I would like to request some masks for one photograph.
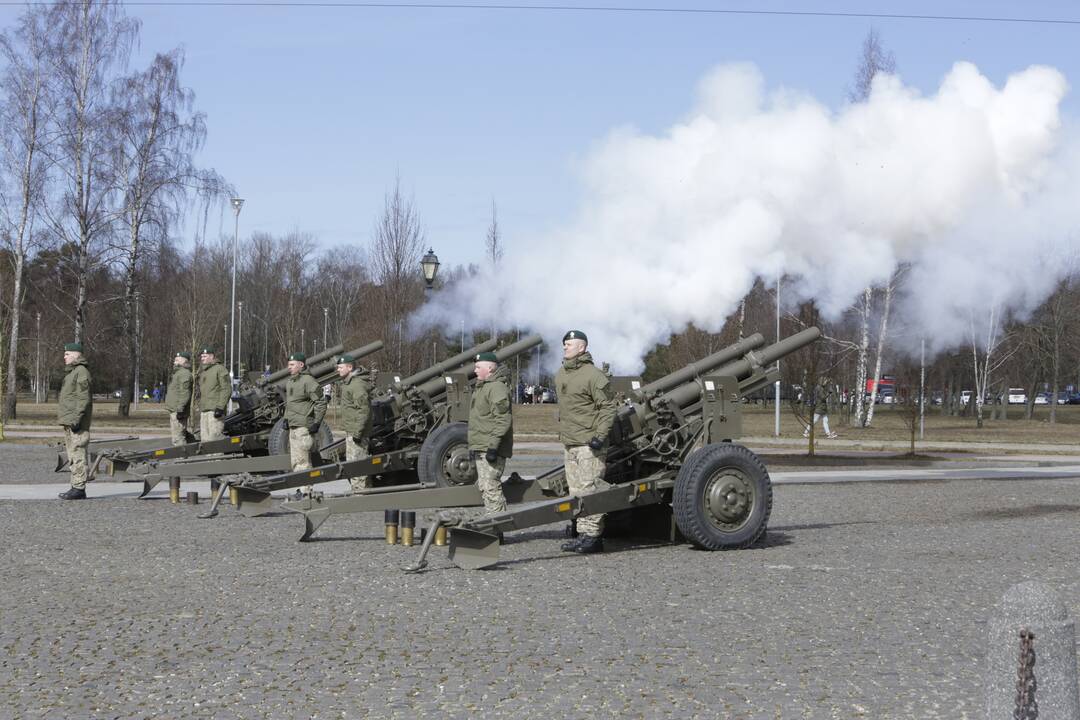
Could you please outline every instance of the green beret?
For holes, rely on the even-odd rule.
[[[481,352],[476,357],[476,361],[479,362],[483,361],[487,362],[498,363],[498,358],[494,352]]]
[[[288,357],[289,361],[295,361],[306,362],[306,355],[301,352],[294,352]]]
[[[569,339],[579,339],[583,341],[588,345],[588,339],[585,333],[579,330],[570,330],[565,334],[563,338],[563,342]]]
[[[216,351],[214,347],[210,345],[206,345],[200,350],[201,354],[216,354]]]
[[[351,364],[355,363],[355,358],[350,354],[346,354],[338,357],[336,364]]]
[[[66,351],[83,352],[83,345],[79,342],[73,342],[64,344],[64,350]]]
[[[191,360],[191,353],[184,351],[180,351],[176,353],[176,357],[180,357],[185,359],[189,361]]]

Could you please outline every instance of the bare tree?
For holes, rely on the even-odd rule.
[[[395,354],[398,369],[404,370],[403,323],[406,313],[419,302],[418,268],[424,242],[424,233],[419,214],[412,199],[402,196],[400,178],[397,177],[392,192],[386,193],[383,211],[374,228],[370,258],[375,280],[381,289],[385,322],[384,338],[396,338]]]
[[[983,428],[983,409],[993,373],[1003,365],[1016,350],[1006,351],[1001,347],[1008,336],[1001,331],[1000,308],[996,303],[992,303],[989,309],[985,331],[985,341],[981,329],[977,328],[974,313],[969,316],[969,332],[971,345],[975,383],[975,395],[974,402],[977,427]]]
[[[25,296],[24,277],[27,258],[34,252],[36,241],[33,226],[40,208],[45,177],[43,147],[45,140],[46,77],[48,70],[45,51],[46,9],[33,6],[21,16],[14,30],[0,35],[0,54],[6,67],[0,85],[2,95],[0,149],[0,172],[3,178],[0,219],[3,224],[3,236],[9,249],[12,269],[11,317],[3,417],[4,421],[16,418],[17,370],[22,309]]]
[[[115,85],[112,106],[112,124],[118,134],[115,155],[115,169],[126,235],[126,246],[121,253],[124,278],[122,336],[126,340],[128,360],[127,373],[118,412],[127,417],[136,379],[139,347],[134,333],[138,267],[148,239],[167,237],[168,229],[177,223],[186,204],[190,188],[207,195],[227,195],[228,187],[214,173],[201,171],[194,165],[194,155],[202,148],[206,135],[205,116],[194,111],[194,94],[180,84],[180,73],[183,63],[183,52],[178,49],[156,56],[147,70],[125,77]]]
[[[113,72],[125,66],[138,31],[138,22],[126,17],[120,3],[115,0],[88,0],[80,3],[54,3],[49,12],[50,37],[48,56],[51,66],[51,94],[53,101],[49,128],[55,139],[49,150],[51,164],[58,174],[59,192],[58,206],[49,212],[50,223],[58,237],[76,248],[74,267],[74,339],[83,340],[90,274],[100,260],[96,255],[98,242],[110,233],[116,216],[113,204],[116,184],[112,175],[115,141],[109,90]]]
[[[490,262],[492,273],[497,275],[504,253],[498,221],[496,204],[493,197],[492,202],[492,217],[485,238],[485,257]],[[497,337],[497,322],[493,316],[491,327],[491,338]]]

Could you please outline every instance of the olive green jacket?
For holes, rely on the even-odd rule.
[[[203,366],[199,376],[199,404],[201,412],[207,412],[219,409],[225,411],[231,395],[231,385],[228,372],[221,363],[216,362],[209,365]]]
[[[189,368],[182,366],[177,366],[174,371],[167,387],[165,398],[165,407],[168,412],[186,416],[190,410],[193,388],[193,375]]]
[[[285,420],[290,428],[300,428],[316,422],[322,422],[326,412],[327,400],[319,384],[306,369],[296,375],[288,377],[286,384]]]
[[[66,373],[58,396],[58,423],[65,426],[77,426],[79,432],[86,432],[91,428],[92,414],[91,376],[85,359],[79,359],[70,365],[66,366]]]
[[[510,376],[508,368],[500,365],[486,381],[478,382],[472,392],[468,422],[468,446],[470,450],[485,452],[490,449],[495,449],[502,458],[512,458],[513,438],[512,412],[510,396]]]
[[[820,415],[827,415],[829,411],[829,405],[832,393],[828,386],[818,386],[816,389],[813,412]]]
[[[564,362],[554,378],[558,395],[560,441],[567,447],[587,444],[594,436],[606,441],[614,421],[617,408],[608,377],[599,369],[595,367],[590,353],[586,352]]]
[[[372,423],[370,394],[372,383],[371,373],[362,367],[358,367],[341,382],[341,406],[340,413],[345,434],[352,437],[363,437],[370,434]]]

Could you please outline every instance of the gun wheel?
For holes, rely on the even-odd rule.
[[[772,504],[772,489],[767,470],[754,453],[740,445],[722,443],[708,445],[695,451],[688,456],[676,478],[672,501],[675,518],[680,531],[695,546],[710,550],[746,548],[764,536]]]
[[[475,484],[477,478],[477,471],[468,449],[467,428],[466,423],[452,423],[437,429],[427,437],[421,447],[417,464],[419,483],[447,487]]]

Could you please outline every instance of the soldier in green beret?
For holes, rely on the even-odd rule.
[[[165,406],[170,416],[171,441],[173,446],[183,445],[188,441],[186,432],[193,393],[193,376],[190,369],[191,363],[191,356],[189,352],[182,351],[176,353],[173,360],[174,370],[167,387],[165,398]]]
[[[324,418],[327,405],[327,399],[318,383],[307,370],[305,353],[297,352],[289,356],[288,369],[290,376],[286,382],[285,422],[289,430],[289,442],[291,466],[293,471],[306,470],[311,468],[310,457],[314,437],[318,431]],[[310,493],[311,485],[305,489]]]
[[[588,337],[582,331],[570,330],[563,337],[564,361],[555,378],[556,388],[558,395],[560,440],[564,446],[565,473],[570,492],[575,497],[605,489],[610,486],[604,479],[608,435],[614,422],[617,408],[607,375],[595,366],[591,355],[587,350]],[[602,552],[603,514],[577,517],[576,521],[579,537],[563,545],[562,550],[585,554]]]
[[[231,382],[228,371],[217,361],[215,347],[206,346],[201,349],[200,360],[202,367],[199,376],[200,442],[224,439],[224,420],[228,403],[231,396]]]
[[[66,373],[58,396],[58,422],[64,428],[65,442],[71,475],[71,488],[58,496],[62,499],[69,500],[85,499],[89,460],[88,451],[92,413],[91,379],[81,343],[76,342],[64,344],[64,358]]]
[[[504,512],[507,506],[501,483],[501,479],[507,459],[512,456],[513,440],[512,414],[510,396],[510,376],[508,368],[498,365],[496,353],[485,352],[477,355],[474,367],[477,381],[471,397],[468,421],[468,446],[474,458],[478,474],[477,485],[481,493],[486,511],[490,514]]]
[[[361,459],[369,454],[369,438],[372,426],[371,405],[371,391],[374,383],[373,372],[356,365],[353,355],[346,354],[338,357],[336,367],[338,375],[341,379],[341,417],[346,439],[346,461]],[[372,487],[368,476],[356,476],[349,479],[353,493]]]

